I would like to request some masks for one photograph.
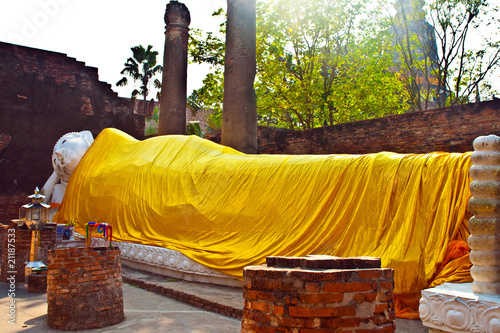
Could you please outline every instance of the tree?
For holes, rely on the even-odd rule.
[[[397,13],[393,21],[393,30],[396,35],[395,41],[398,57],[398,70],[402,73],[411,96],[411,108],[417,110],[431,106],[439,107],[467,103],[493,93],[488,77],[500,64],[500,20],[498,16],[499,7],[490,5],[487,0],[433,0],[426,5],[420,0],[397,0],[396,5]],[[472,30],[490,32],[482,35],[482,45],[473,47],[470,40]]]
[[[257,66],[256,86],[259,124],[293,128],[311,128],[324,125],[370,118],[404,112],[407,95],[398,73],[390,71],[394,54],[389,50],[389,35],[377,8],[366,10],[367,0],[342,1],[322,0],[304,2],[273,0],[257,4]],[[212,65],[214,71],[206,77],[202,88],[193,92],[189,99],[191,106],[215,109],[219,115],[222,99],[222,68],[217,61],[223,53],[222,41],[209,34],[203,39],[199,30],[191,43],[191,56],[195,62],[207,61]]]
[[[404,112],[404,103],[407,98],[404,87],[397,73],[391,71],[392,55],[389,49],[388,32],[378,7],[369,7],[369,1],[361,0],[336,0],[296,1],[274,0],[260,5],[258,15],[258,78],[257,85],[258,105],[261,122],[270,125],[304,129]]]
[[[189,54],[191,62],[200,64],[205,63],[209,64],[211,72],[207,74],[203,81],[203,86],[196,90],[194,90],[188,98],[187,102],[191,109],[196,112],[201,109],[213,111],[208,120],[212,119],[217,122],[221,122],[222,116],[223,89],[224,83],[223,76],[225,48],[225,41],[220,38],[212,32],[204,32],[199,29],[193,29],[190,34],[189,45]],[[221,7],[211,15],[221,19],[219,34],[224,36],[226,31],[226,15]]]
[[[270,2],[259,17],[262,19],[259,40],[262,44],[259,62],[259,110],[261,115],[266,115],[268,123],[280,123],[290,128],[298,127],[304,129],[325,125],[370,118],[402,112],[401,102],[406,100],[405,92],[397,74],[389,70],[391,66],[391,54],[388,50],[388,35],[377,7],[368,7],[368,1],[361,0],[347,1],[320,0],[312,2],[293,3],[280,0],[275,0]]]
[[[128,76],[132,78],[134,82],[139,81],[141,84],[139,90],[134,89],[131,96],[134,100],[138,95],[142,95],[145,102],[149,92],[149,84],[151,79],[157,74],[162,72],[162,66],[157,64],[157,60],[158,52],[152,50],[152,46],[150,44],[146,49],[141,45],[130,48],[134,56],[127,59],[124,69],[120,73],[125,76],[116,83],[117,86],[124,86],[128,84]],[[157,79],[153,81],[155,89],[161,88],[161,81]]]

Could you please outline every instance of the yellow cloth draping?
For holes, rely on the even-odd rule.
[[[68,184],[64,198],[55,219],[60,223],[75,221],[83,228],[86,222],[106,222],[112,224],[114,240],[159,246],[178,251],[202,264],[241,279],[244,266],[265,263],[266,256],[302,256],[310,254],[321,254],[347,257],[354,256],[380,257],[383,266],[395,269],[395,291],[397,303],[414,297],[436,280],[461,282],[470,280],[468,259],[446,265],[453,250],[452,241],[466,240],[468,214],[470,153],[399,154],[386,152],[362,155],[248,155],[194,136],[162,136],[139,141],[115,129],[105,129],[95,140],[76,168]]]

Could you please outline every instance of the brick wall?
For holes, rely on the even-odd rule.
[[[48,326],[55,329],[66,330],[84,330],[109,326],[124,321],[123,295],[121,275],[120,252],[117,247],[84,247],[82,248],[70,248],[53,250],[49,251],[47,285],[48,313]]]
[[[390,151],[400,153],[427,153],[436,151],[455,152],[461,152],[472,151],[472,141],[479,136],[492,134],[500,135],[500,99],[490,101],[438,109],[415,112],[355,122],[341,124],[302,131],[294,131],[263,127],[259,127],[259,149],[261,153],[276,154],[363,154],[385,151]]]
[[[8,226],[6,224],[5,226],[1,225],[0,228],[0,260],[2,260],[2,264],[0,264],[3,265],[3,259],[2,259],[4,248],[6,245],[7,233],[6,228],[8,228]],[[0,270],[1,268],[1,266],[0,265]]]
[[[10,223],[10,220],[19,218],[19,210],[21,206],[32,201],[27,196],[31,194],[22,193],[21,194],[9,196],[4,196],[0,195],[0,223],[7,225]]]
[[[144,135],[144,115],[133,114],[134,104],[130,99],[118,97],[109,84],[99,81],[97,68],[89,67],[79,61],[64,54],[31,48],[0,42],[0,195],[9,196],[25,193],[31,193],[36,186],[42,187],[53,171],[51,161],[52,149],[59,138],[66,133],[74,131],[90,130],[95,137],[105,127],[116,127],[139,139]]]
[[[243,292],[245,299],[241,332],[264,332],[269,333],[280,332],[315,333],[328,332],[395,332],[395,314],[393,296],[393,269],[380,268],[380,258],[343,258],[324,256],[312,256],[301,258],[267,257],[267,265],[245,267]]]

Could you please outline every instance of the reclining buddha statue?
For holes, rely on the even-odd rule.
[[[264,263],[267,256],[295,256],[316,255],[381,257],[383,267],[395,268],[395,288],[396,300],[404,295],[419,295],[420,291],[438,281],[461,282],[470,278],[468,252],[454,249],[466,249],[469,190],[470,153],[399,154],[386,152],[362,155],[249,155],[195,136],[160,136],[140,141],[116,129],[105,129],[99,135],[78,164],[69,180],[63,200],[55,219],[59,224],[74,220],[82,228],[88,222],[106,222],[112,225],[114,240],[175,250],[205,266],[241,280],[244,266]],[[66,167],[58,166],[56,176],[63,184]],[[91,144],[82,134],[79,139],[85,148]],[[445,257],[461,260],[448,267]],[[62,153],[61,164],[70,165]],[[60,142],[62,150],[69,142]]]

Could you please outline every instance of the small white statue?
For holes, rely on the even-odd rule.
[[[54,171],[43,187],[41,191],[46,197],[44,200],[45,203],[61,203],[63,198],[68,181],[73,171],[89,147],[93,143],[94,139],[90,131],[83,131],[81,132],[71,132],[64,135],[58,140],[54,147],[52,155],[52,163]],[[51,219],[55,213],[55,208],[53,213],[49,214]]]

